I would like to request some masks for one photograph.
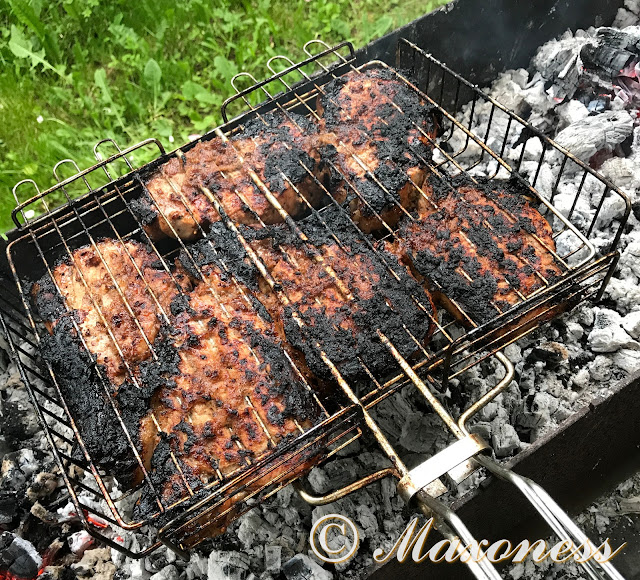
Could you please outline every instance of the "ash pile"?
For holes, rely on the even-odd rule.
[[[599,306],[584,305],[507,348],[505,353],[515,365],[516,377],[507,390],[478,414],[472,427],[490,442],[498,459],[507,460],[640,366],[640,121],[640,2],[629,0],[612,27],[569,32],[541,47],[528,68],[502,73],[487,92],[630,194],[634,209],[620,243],[621,260]],[[332,578],[363,579],[372,571],[374,548],[390,548],[413,515],[397,495],[393,480],[382,480],[331,505],[313,508],[302,501],[290,486],[231,525],[226,534],[201,544],[185,559],[163,547],[144,559],[134,560],[96,542],[81,528],[17,370],[0,344],[0,392],[2,468],[0,482],[0,577],[68,579],[79,578],[162,580],[328,580]],[[375,411],[376,418],[410,468],[452,443],[451,437],[420,395],[407,389],[385,400]],[[309,474],[305,485],[314,494],[323,494],[389,464],[365,435]],[[311,524],[327,513],[339,513],[351,518],[358,526],[361,540],[357,555],[346,563],[327,567],[313,557],[308,540]],[[556,184],[560,161],[549,155],[539,162],[544,147],[538,138],[516,133],[509,135],[503,155],[509,163],[522,158],[521,174],[534,182],[538,191],[549,199]],[[574,196],[576,175],[565,169],[552,204],[579,224],[590,222],[600,202],[601,186],[587,177],[574,207]],[[442,399],[452,409],[462,405],[461,392],[476,400],[504,377],[504,368],[488,360],[452,382]],[[596,227],[596,248],[607,248],[626,208],[620,199],[604,199]],[[97,516],[89,521],[114,541],[136,552],[148,545],[152,534],[123,532]],[[484,136],[488,123],[507,125],[509,119],[490,115],[488,102],[486,111],[475,109],[472,132]],[[458,497],[480,483],[484,475],[480,472],[459,486]],[[474,176],[491,175],[496,168],[488,161],[473,167]],[[471,118],[471,105],[462,108],[461,121]],[[613,508],[606,515],[610,520],[624,515]],[[471,144],[462,155],[479,155]],[[562,569],[563,578],[572,578],[570,569]],[[106,505],[95,504],[97,510],[108,513]],[[525,571],[511,569],[513,579]],[[453,134],[450,143],[455,151],[457,137]],[[557,245],[572,241],[560,237]],[[87,506],[96,501],[82,497]]]

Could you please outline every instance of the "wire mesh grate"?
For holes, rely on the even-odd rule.
[[[95,514],[129,531],[157,518],[160,540],[182,549],[190,547],[259,500],[265,499],[309,468],[308,453],[312,449],[317,461],[327,458],[360,436],[365,425],[392,459],[397,457],[369,412],[382,401],[404,387],[418,388],[455,434],[466,433],[466,422],[505,386],[499,386],[467,407],[455,420],[437,398],[449,382],[556,315],[583,300],[599,296],[617,262],[616,246],[630,210],[629,201],[617,188],[445,66],[406,40],[398,41],[397,70],[377,61],[358,65],[352,48],[347,42],[332,48],[314,41],[305,47],[308,58],[298,64],[283,56],[270,60],[271,78],[240,90],[237,86],[244,73],[231,81],[237,93],[222,106],[226,124],[168,155],[154,139],[125,150],[118,149],[110,157],[18,205],[12,216],[18,227],[11,235],[7,255],[27,316],[6,308],[3,322],[16,356],[22,355],[22,371],[79,513],[90,509],[79,500],[81,490],[105,501],[108,511]],[[91,291],[72,255],[76,247],[92,246],[136,325],[152,360],[159,357],[126,298],[126,292],[99,252],[99,241],[113,239],[136,268],[163,319],[170,319],[128,250],[128,241],[142,241],[156,257],[179,291],[183,292],[170,265],[180,252],[198,269],[192,247],[173,230],[175,240],[153,241],[130,205],[146,188],[146,178],[173,157],[180,159],[196,144],[217,139],[234,147],[230,137],[242,131],[247,122],[277,109],[295,123],[292,112],[317,120],[315,102],[328,82],[349,72],[358,73],[382,67],[436,108],[443,120],[442,135],[436,139],[414,123],[415,128],[432,145],[434,157],[421,160],[433,175],[464,175],[473,183],[482,175],[489,178],[518,177],[552,225],[555,247],[544,247],[561,266],[562,274],[553,282],[540,276],[542,285],[528,296],[517,291],[518,302],[506,310],[495,304],[495,317],[480,325],[458,303],[434,316],[419,295],[412,298],[428,315],[433,332],[428,346],[405,328],[420,355],[407,360],[379,327],[376,335],[394,360],[382,375],[359,360],[369,383],[363,391],[346,381],[321,345],[315,346],[346,397],[331,408],[314,392],[293,360],[288,361],[322,410],[322,422],[309,429],[297,425],[299,435],[265,458],[251,460],[232,474],[222,474],[195,490],[183,473],[186,495],[170,505],[163,502],[115,405],[107,377],[101,376],[101,385],[144,476],[140,486],[147,486],[156,494],[157,512],[150,520],[134,521],[123,515],[105,480],[109,475],[93,462],[51,365],[43,365],[36,354],[44,332],[28,300],[29,285],[47,273],[54,282],[53,269],[65,258],[73,263],[89,295]],[[293,310],[296,322],[304,332],[306,318],[239,226],[227,217],[214,190],[202,188],[202,194],[216,209],[228,229],[233,232],[282,305]],[[316,209],[281,167],[276,168],[304,206],[339,247],[345,243],[327,218],[333,210],[350,219],[346,212],[308,167],[303,166],[316,186],[324,191],[328,206]],[[612,247],[597,252],[591,237],[605,198],[618,195],[627,205]],[[307,241],[304,229],[289,215],[258,175],[249,171],[252,180],[303,246]],[[368,250],[386,265],[389,276],[399,278],[380,251],[380,243],[398,241],[398,232],[370,205],[369,209],[386,228],[379,240],[361,236]],[[600,201],[591,220],[574,219],[582,190],[587,179],[597,181]],[[543,147],[533,166],[523,145],[521,153],[506,160],[507,143],[517,134],[537,135]],[[545,156],[560,155],[562,160],[551,189],[543,194],[537,189]],[[311,249],[309,254],[334,282],[346,304],[353,299],[324,255]],[[156,145],[161,155],[148,165],[136,170],[128,158],[138,147]],[[71,464],[92,474],[97,486],[89,486],[69,474]],[[584,172],[577,189],[567,193],[563,177],[570,172]],[[100,189],[92,188],[86,176],[101,169],[109,182]],[[91,299],[107,333],[124,360],[113,328]],[[130,172],[114,181],[109,165],[123,160]],[[345,150],[374,181],[375,173],[359,155],[345,146]],[[574,196],[567,212],[553,206],[562,185],[562,196]],[[51,209],[46,202],[53,191],[62,193],[67,204]],[[27,220],[25,211],[34,204],[44,205],[45,215]],[[88,193],[73,199],[69,187],[83,182]],[[285,246],[276,249],[287,263],[295,265],[296,259]],[[426,203],[436,204],[422,186],[411,184]],[[369,203],[356,186],[349,185],[352,195],[365,205]],[[395,475],[404,476],[402,461],[394,461]],[[410,220],[414,217],[398,202],[398,212]],[[185,211],[198,223],[187,201],[182,197]],[[240,105],[239,115],[228,121],[229,112]],[[267,227],[256,212],[252,212],[259,227]],[[253,107],[256,93],[267,99]],[[332,171],[341,175],[341,168],[333,164]],[[125,369],[135,384],[135,372]],[[145,555],[159,543],[135,555]],[[241,294],[245,291],[231,275]],[[25,342],[31,350],[25,359]],[[207,237],[200,223],[200,237]],[[277,73],[278,62],[286,67]],[[179,460],[171,457],[180,472]],[[172,185],[179,199],[180,188]],[[218,301],[215,288],[209,290]]]

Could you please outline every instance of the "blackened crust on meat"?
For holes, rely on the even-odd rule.
[[[347,217],[344,211],[334,206],[330,206],[296,223],[296,225],[308,239],[306,242],[302,240],[295,230],[285,224],[281,224],[260,228],[241,227],[239,231],[243,238],[248,241],[251,246],[253,242],[268,240],[274,244],[292,246],[299,248],[318,248],[326,244],[335,243],[335,237],[348,244],[354,242],[358,243],[362,241],[363,235]]]
[[[464,187],[468,187],[480,190],[485,197],[498,203],[508,211],[519,213],[528,205],[533,195],[520,178],[514,176],[506,180],[493,180],[483,177],[471,177],[465,174],[461,174],[451,177],[445,174],[439,176],[435,174],[430,174],[424,188],[434,193],[432,194],[436,202],[444,199],[454,191]]]
[[[401,192],[406,186],[410,187],[408,169],[425,165],[430,159],[431,153],[430,149],[421,143],[410,147],[405,143],[402,149],[395,149],[395,152],[405,151],[405,155],[391,155],[387,150],[389,141],[376,141],[370,143],[372,151],[378,161],[376,167],[370,167],[363,177],[357,177],[342,160],[345,155],[332,144],[318,149],[324,160],[331,168],[330,176],[334,187],[346,177],[349,183],[345,182],[343,186],[345,193],[344,206],[348,207],[353,203],[357,202],[362,215],[368,217],[381,214],[386,210],[396,208],[404,203],[401,197]],[[360,197],[364,199],[366,203],[360,202]],[[385,126],[385,132],[390,128]]]
[[[317,343],[345,380],[366,379],[368,375],[359,360],[366,365],[371,372],[378,376],[394,367],[395,360],[387,348],[380,340],[376,330],[380,330],[394,345],[404,358],[409,359],[420,348],[403,327],[408,328],[419,341],[430,333],[431,322],[427,314],[417,307],[411,298],[411,293],[419,294],[420,289],[416,282],[405,274],[399,283],[392,278],[380,261],[372,259],[372,273],[379,275],[381,280],[375,287],[376,296],[365,300],[354,294],[354,303],[346,304],[343,312],[332,316],[326,315],[321,308],[307,310],[302,316],[305,323],[303,329],[294,321],[291,307],[284,308],[285,332],[290,344],[304,353],[309,368],[317,375],[327,380],[334,377],[323,360],[316,345]],[[358,330],[345,330],[335,325],[347,315]],[[422,299],[424,303],[433,311],[430,300]],[[387,306],[386,298],[394,305],[393,311]]]
[[[150,360],[141,362],[139,366],[139,372],[142,383],[153,391],[162,387],[173,387],[175,384],[172,377],[179,375],[179,367],[180,359],[172,338],[173,329],[169,327],[165,327],[163,331],[159,336],[154,343],[154,350],[158,360]]]
[[[171,301],[170,308],[171,313],[174,317],[184,312],[186,312],[190,314],[194,314],[195,312],[190,306],[190,300],[188,294],[179,294]]]
[[[265,156],[264,176],[270,191],[274,193],[282,193],[289,185],[289,181],[296,185],[300,183],[309,176],[309,172],[315,172],[316,161],[309,154],[302,150],[297,149],[285,149],[278,153],[270,153]]]
[[[317,126],[308,118],[292,112],[284,113],[280,111],[274,111],[263,115],[259,118],[253,118],[244,124],[244,129],[233,137],[234,140],[249,137],[260,137],[264,136],[265,131],[274,136],[266,143],[275,143],[292,139],[290,128],[282,123],[286,117],[291,119],[296,126],[305,134],[312,134],[317,132]]]
[[[252,304],[250,293],[219,266],[222,262],[210,243],[203,239],[194,272],[198,277],[188,299],[188,308],[175,307],[171,325],[162,329],[163,338],[153,346],[159,360],[138,365],[141,380],[155,391],[150,407],[155,420],[165,434],[160,440],[151,421],[142,421],[143,457],[150,462],[151,477],[165,507],[187,496],[184,477],[193,491],[203,489],[209,482],[237,473],[251,461],[265,460],[273,449],[299,434],[297,424],[307,429],[321,418],[320,410],[294,371],[272,326]],[[137,514],[147,517],[157,512],[157,501],[151,490],[146,490],[137,509]]]
[[[292,418],[301,423],[308,422],[315,423],[320,417],[319,410],[315,401],[310,393],[294,375],[290,364],[284,355],[282,347],[249,325],[246,325],[246,331],[249,336],[252,348],[258,351],[270,369],[269,374],[272,380],[268,387],[269,392],[274,397],[281,398],[283,403],[283,410],[277,418],[278,422],[285,418]]]
[[[159,510],[157,501],[164,499],[167,504],[181,498],[187,491],[171,455],[172,451],[170,441],[173,437],[161,432],[159,441],[153,452],[149,474],[149,478],[156,491],[151,489],[148,484],[144,486],[140,498],[134,507],[133,516],[136,520],[145,519],[156,514]],[[164,522],[158,520],[157,525],[162,525]],[[160,497],[156,497],[157,492]]]
[[[434,108],[388,69],[370,69],[363,72],[354,71],[327,84],[318,100],[317,109],[322,116],[319,151],[329,171],[330,192],[335,199],[349,210],[354,221],[362,230],[368,233],[395,227],[402,214],[402,208],[413,211],[420,194],[419,190],[431,159],[432,139],[436,137],[440,123]]]
[[[429,134],[435,137],[440,130],[441,124],[436,107],[426,102],[391,70],[383,68],[375,69],[370,68],[360,72],[353,72],[335,79],[323,87],[323,93],[320,99],[320,104],[327,127],[338,127],[346,121],[357,122],[358,113],[368,113],[373,105],[376,118],[381,119],[388,119],[390,114],[393,122],[401,123],[406,129],[414,127],[416,123]],[[375,80],[377,91],[369,95],[371,104],[354,105],[350,95],[342,89],[350,82],[355,82],[364,77]],[[395,103],[402,111],[390,107],[389,102]],[[405,77],[410,76],[405,72],[399,71]],[[407,124],[403,117],[413,123]],[[380,100],[380,94],[387,98]]]
[[[421,208],[417,220],[405,220],[400,229],[399,239],[407,250],[414,267],[425,278],[440,288],[447,297],[454,300],[475,322],[484,323],[494,318],[535,291],[556,280],[562,274],[562,268],[551,251],[555,248],[550,225],[529,203],[530,192],[516,179],[505,181],[479,179],[475,182],[463,176],[454,178],[431,175],[422,187],[430,201]]]
[[[47,273],[37,282],[33,284],[29,290],[29,297],[41,319],[47,321],[52,321],[57,319],[64,314],[65,310],[64,302],[53,281]]]
[[[258,119],[253,119],[246,124],[242,132],[231,140],[244,139],[248,137],[266,137],[265,141],[258,147],[258,152],[264,160],[263,176],[267,185],[272,193],[281,193],[289,186],[287,180],[296,185],[303,183],[310,175],[316,171],[316,161],[302,148],[298,145],[289,125],[285,120],[290,120],[309,138],[317,132],[317,126],[305,117],[294,113],[270,112]],[[289,147],[282,147],[286,143]],[[287,177],[286,181],[282,174]]]
[[[497,316],[497,312],[491,303],[497,291],[497,284],[495,278],[489,273],[478,274],[479,265],[472,255],[468,255],[461,249],[455,248],[453,244],[447,244],[447,250],[450,251],[449,259],[445,260],[426,249],[417,252],[412,255],[412,261],[418,271],[424,276],[441,287],[447,296],[459,303],[471,317],[480,322],[488,321]],[[472,282],[458,272],[459,267],[472,276]]]
[[[155,205],[148,193],[144,188],[139,197],[132,199],[129,203],[130,209],[141,225],[146,226],[150,225],[158,218],[159,214]]]
[[[97,366],[77,337],[71,320],[68,316],[59,320],[51,335],[44,336],[42,340],[42,356],[52,367],[71,414],[76,420],[76,425],[93,462],[111,473],[118,474],[119,481],[126,486],[132,482],[138,464],[121,428],[116,414],[105,392],[103,379],[99,376]],[[136,423],[136,419],[148,404],[145,400],[148,393],[141,394],[139,398],[126,397],[122,412],[125,424],[132,427],[130,431],[135,439],[138,429],[133,427]]]
[[[130,383],[125,383],[120,387],[115,395],[115,402],[124,424],[137,450],[141,452],[142,448],[140,422],[148,413],[151,399],[155,391],[155,387],[151,386],[138,387]]]
[[[293,113],[287,114],[277,111],[248,122],[228,139],[216,138],[198,143],[182,156],[172,158],[158,169],[146,182],[146,196],[141,197],[137,214],[148,222],[144,229],[155,239],[164,235],[189,240],[200,238],[220,217],[211,197],[215,197],[226,214],[236,222],[246,224],[283,222],[281,214],[269,201],[263,190],[263,184],[292,217],[302,217],[308,213],[307,205],[299,199],[301,194],[312,207],[319,207],[327,198],[312,176],[316,174],[320,157],[315,148],[315,127],[310,121]],[[158,219],[148,209],[152,203],[157,207]]]
[[[419,341],[428,336],[431,329],[430,315],[434,315],[433,303],[425,291],[398,261],[397,257],[381,249],[377,252],[364,241],[363,235],[338,208],[332,207],[297,223],[308,240],[304,241],[287,225],[275,225],[260,229],[244,228],[242,234],[259,256],[266,260],[277,283],[285,289],[298,286],[303,290],[302,299],[293,301],[293,308],[285,305],[273,296],[264,303],[274,318],[281,320],[287,341],[303,353],[310,369],[321,378],[331,378],[332,374],[323,361],[317,343],[346,379],[363,378],[367,375],[358,358],[373,372],[379,374],[390,368],[394,360],[388,349],[380,342],[377,330],[383,331],[404,357],[409,357],[420,348],[404,327]],[[334,298],[336,286],[327,272],[314,261],[313,253],[322,257],[353,296],[353,301],[346,297]],[[288,269],[276,271],[284,256],[284,252],[295,255],[294,260],[299,263],[299,271]],[[294,317],[296,312],[305,323],[301,329]],[[399,280],[390,273],[389,268],[396,272]],[[340,240],[341,248],[335,241],[334,234]]]
[[[257,290],[258,271],[254,264],[250,261],[246,251],[237,236],[220,222],[213,223],[207,238],[191,245],[188,254],[183,248],[179,257],[180,263],[194,280],[202,280],[201,271],[205,265],[214,265],[222,271],[231,271],[236,278],[252,290]]]

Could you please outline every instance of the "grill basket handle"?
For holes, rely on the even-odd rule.
[[[500,479],[516,486],[559,538],[571,542],[577,546],[587,546],[593,555],[596,550],[596,545],[588,537],[572,520],[566,513],[540,485],[528,478],[520,475],[500,465],[492,459],[486,456],[477,456],[476,461]],[[594,557],[585,562],[579,563],[592,580],[625,580],[610,562],[600,562]]]

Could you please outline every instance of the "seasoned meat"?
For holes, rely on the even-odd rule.
[[[36,310],[52,335],[43,337],[41,352],[56,374],[56,380],[92,461],[118,476],[123,486],[133,485],[139,478],[139,464],[127,439],[116,410],[135,442],[138,434],[140,420],[148,413],[151,392],[140,384],[134,385],[138,364],[152,356],[148,344],[154,344],[160,334],[163,320],[178,292],[179,285],[187,280],[183,274],[176,273],[173,280],[158,261],[156,256],[140,243],[105,240],[76,250],[53,269],[53,279],[47,274],[31,288],[31,297]],[[78,459],[85,459],[78,449],[74,452]]]
[[[395,360],[379,338],[377,329],[388,337],[404,357],[408,358],[419,349],[419,345],[430,333],[434,308],[429,296],[399,263],[395,256],[383,250],[375,252],[339,209],[331,207],[322,211],[321,216],[336,234],[339,244],[318,217],[312,216],[297,223],[307,240],[306,244],[286,225],[276,225],[259,229],[244,227],[241,234],[283,292],[285,299],[274,292],[239,244],[234,245],[230,239],[221,244],[221,236],[213,236],[227,253],[228,260],[252,287],[260,289],[261,299],[287,341],[305,355],[306,362],[313,373],[329,379],[332,375],[318,353],[318,344],[345,379],[363,378],[368,376],[359,359],[374,373],[387,372]],[[295,320],[295,311],[304,323],[301,328]]]
[[[302,216],[308,211],[307,205],[299,198],[302,194],[315,208],[322,202],[323,192],[308,172],[316,172],[319,156],[310,137],[316,133],[316,126],[301,115],[274,112],[250,121],[237,133],[227,140],[219,137],[199,143],[183,155],[175,157],[165,164],[147,181],[145,195],[133,202],[132,207],[153,239],[168,236],[190,240],[199,237],[201,230],[207,231],[211,223],[219,219],[216,209],[202,189],[206,188],[217,197],[228,216],[237,223],[250,224],[258,223],[258,218],[268,224],[281,222],[282,218],[263,190],[264,185],[283,208],[294,218]]]
[[[321,419],[321,411],[289,360],[268,313],[247,289],[235,283],[214,258],[188,272],[182,264],[193,264],[187,248],[173,272],[161,271],[162,263],[141,244],[109,240],[79,249],[54,269],[53,276],[62,293],[60,298],[50,277],[43,277],[32,289],[33,301],[52,334],[43,341],[43,357],[50,362],[92,460],[117,475],[123,485],[131,486],[142,481],[141,460],[166,507],[188,495],[186,486],[196,490],[221,476],[228,476],[249,463],[259,461]],[[137,509],[141,518],[158,510],[155,495],[147,485]],[[265,474],[270,479],[296,476],[290,463]],[[298,470],[308,469],[319,449],[312,447],[302,456]],[[141,459],[137,459],[120,424],[122,420]],[[88,347],[83,345],[73,326],[75,320]],[[114,337],[107,332],[103,316]],[[97,368],[105,370],[100,378]]]
[[[216,138],[200,143],[184,154],[178,154],[153,174],[147,182],[144,195],[132,202],[132,208],[152,238],[167,236],[193,240],[220,218],[208,195],[215,195],[230,218],[239,224],[277,224],[284,220],[265,193],[265,187],[288,214],[297,220],[309,212],[301,194],[314,208],[323,205],[326,189],[341,203],[346,203],[363,231],[369,232],[384,229],[383,221],[393,228],[403,214],[403,208],[410,210],[415,207],[430,155],[430,139],[436,136],[439,124],[435,110],[404,82],[388,69],[369,69],[362,72],[355,71],[326,84],[316,106],[322,118],[318,127],[311,121],[293,113],[274,112],[251,121],[229,139]]]
[[[287,359],[279,339],[267,314],[249,293],[245,293],[214,261],[200,267],[199,281],[180,309],[175,308],[170,330],[161,338],[162,366],[149,362],[141,365],[141,375],[145,384],[155,388],[150,407],[164,435],[160,437],[151,421],[142,422],[142,444],[144,457],[151,457],[152,477],[160,486],[165,506],[186,495],[186,482],[195,490],[220,476],[228,476],[249,464],[260,460],[280,444],[300,434],[300,428],[309,428],[320,416],[319,409]],[[139,510],[149,509],[148,497],[139,506]],[[183,254],[181,260],[187,264],[192,259]]]
[[[439,124],[434,108],[428,104],[404,82],[399,80],[389,69],[368,69],[364,71],[354,71],[327,84],[318,100],[317,108],[321,116],[319,142],[322,155],[332,172],[331,194],[338,202],[347,204],[353,219],[364,232],[371,232],[395,227],[404,212],[415,208],[431,155],[430,138],[435,138]]]
[[[106,240],[79,248],[53,269],[54,284],[48,274],[32,287],[32,296],[37,310],[50,331],[64,318],[74,316],[88,350],[103,368],[109,381],[115,385],[121,384],[127,376],[127,368],[151,356],[149,345],[154,342],[162,324],[162,315],[168,313],[172,299],[179,293],[176,283],[163,268],[156,255],[141,244],[132,241],[121,243],[115,240]]]
[[[488,321],[556,279],[563,271],[551,252],[556,249],[550,226],[540,213],[527,202],[522,187],[515,182],[480,180],[478,185],[464,178],[437,177],[432,174],[423,187],[427,198],[417,219],[406,219],[399,230],[400,252],[405,252],[418,273],[441,290],[445,297],[456,302],[477,324]]]

